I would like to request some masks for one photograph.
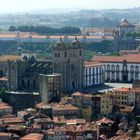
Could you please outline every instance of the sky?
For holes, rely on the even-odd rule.
[[[106,9],[119,8],[119,9],[123,8],[127,8],[140,7],[140,0],[0,0],[0,13],[4,12],[8,13],[13,12],[26,12],[34,10],[46,9],[55,8],[62,9],[67,8],[71,9],[75,8],[88,9]]]

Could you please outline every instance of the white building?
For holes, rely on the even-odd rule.
[[[84,66],[84,76],[85,74],[84,78],[84,82],[85,86],[90,86],[99,85],[104,83],[104,77],[103,64],[101,63],[89,61],[85,61]]]
[[[104,67],[103,67],[105,79],[106,82],[123,82],[125,83],[130,82],[130,83],[136,80],[140,80],[140,54],[126,54],[128,55],[116,56],[94,56],[92,60],[95,62],[99,62],[103,63]]]

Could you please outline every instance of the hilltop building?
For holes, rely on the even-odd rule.
[[[128,33],[134,33],[135,31],[135,25],[134,25],[129,22],[128,21],[128,20],[124,18],[125,19],[122,19],[118,27],[119,32],[119,36],[123,36]]]
[[[119,25],[117,26],[117,30],[115,35],[114,38],[113,46],[112,51],[116,53],[119,53],[120,50],[135,50],[138,46],[140,42],[140,40],[132,36],[127,36],[127,35],[135,32],[135,25],[134,25],[131,23],[126,19],[122,19]]]

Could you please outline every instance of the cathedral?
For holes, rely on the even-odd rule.
[[[53,69],[54,73],[60,73],[62,76],[62,91],[65,92],[69,92],[74,91],[78,89],[82,89],[83,85],[84,73],[84,63],[83,52],[83,48],[82,44],[78,41],[76,37],[74,38],[76,39],[69,43],[64,43],[61,38],[60,41],[54,45],[53,50]]]

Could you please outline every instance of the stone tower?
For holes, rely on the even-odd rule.
[[[53,52],[53,67],[54,73],[60,73],[62,76],[62,89],[64,93],[69,92],[81,89],[83,86],[83,82],[84,66],[83,51],[83,47],[77,39],[77,37],[75,37],[75,41],[74,39],[71,43],[64,43],[60,37],[60,41],[54,45]]]

